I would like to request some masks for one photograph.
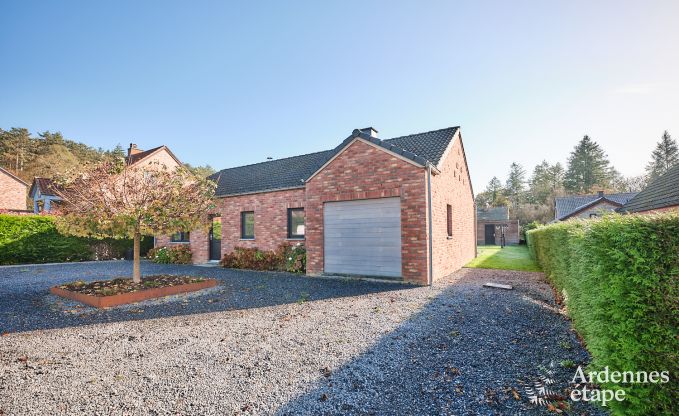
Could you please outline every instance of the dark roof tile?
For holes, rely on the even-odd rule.
[[[597,193],[593,195],[582,195],[559,197],[555,197],[555,219],[560,220],[570,215],[585,206],[601,198]],[[603,197],[604,198],[619,204],[623,205],[637,194],[635,191],[631,193],[604,194]]]
[[[439,163],[445,151],[459,127],[453,127],[444,129],[383,140],[378,139],[361,130],[356,130],[339,145],[334,149],[221,170],[208,178],[217,182],[216,196],[224,196],[260,192],[303,187],[305,181],[348,144],[357,137],[361,138],[422,165],[431,162],[434,166]]]
[[[477,208],[477,221],[499,221],[508,220],[509,218],[508,208],[505,206],[500,207]]]
[[[657,209],[679,205],[679,164],[667,170],[667,172],[653,181],[644,189],[626,203],[620,210],[624,212],[637,212]]]
[[[38,187],[42,195],[60,196],[59,195],[60,188],[52,179],[48,178],[35,177],[30,189],[29,195],[33,195],[33,191],[36,186]]]

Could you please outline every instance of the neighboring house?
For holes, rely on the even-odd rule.
[[[657,178],[644,189],[626,203],[617,211],[628,213],[651,213],[673,211],[679,212],[679,165],[673,167],[664,174]]]
[[[509,220],[509,212],[506,206],[501,207],[477,208],[477,228],[476,232],[477,238],[477,244],[484,245],[501,245],[501,234],[503,227],[505,234],[505,244],[519,244],[520,240],[519,235],[519,220]]]
[[[304,242],[307,250],[307,275],[334,274],[389,277],[423,284],[453,273],[476,255],[473,193],[459,127],[444,129],[385,140],[378,139],[374,128],[356,130],[335,149],[222,170],[210,177],[219,184],[216,191],[217,207],[213,214],[213,226],[210,232],[194,231],[188,236],[177,235],[174,243],[190,243],[195,264],[217,259],[239,247],[256,247],[263,250],[274,250],[282,244]],[[157,246],[172,244],[169,237],[157,238]]]
[[[44,213],[50,213],[54,203],[57,203],[63,199],[59,196],[58,187],[52,179],[46,178],[35,177],[30,189],[29,194],[33,201],[33,211],[35,214]]]
[[[630,200],[638,193],[635,192],[627,193],[605,194],[600,190],[596,195],[584,195],[557,197],[555,199],[555,221],[562,221],[574,218],[595,218],[605,213],[617,210]]]
[[[140,168],[148,167],[151,164],[156,164],[172,168],[177,167],[182,165],[178,158],[172,153],[168,147],[164,145],[144,151],[138,148],[136,144],[130,142],[126,158],[127,165],[133,165]]]
[[[0,212],[26,212],[27,192],[28,184],[18,177],[9,171],[0,167]]]
[[[145,151],[138,149],[136,144],[131,143],[125,158],[126,164],[141,168],[145,168],[152,164],[173,168],[181,165],[181,163],[167,146],[161,146]],[[61,201],[57,187],[52,179],[35,177],[31,186],[29,194],[33,201],[33,207],[34,213],[49,213],[55,202]]]

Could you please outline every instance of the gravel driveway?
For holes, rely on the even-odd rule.
[[[569,322],[554,308],[551,290],[542,280],[542,274],[465,268],[432,289],[387,283],[318,279],[286,274],[246,272],[190,266],[143,265],[143,273],[176,273],[217,277],[222,284],[205,292],[104,310],[78,306],[45,293],[50,285],[81,278],[96,279],[124,274],[130,263],[106,262],[98,263],[0,268],[0,330],[10,332],[0,338],[0,414],[17,415],[74,414],[126,415],[169,414],[377,414],[453,414],[457,415],[546,414],[546,409],[529,403],[526,386],[531,386],[547,371],[554,371],[552,390],[563,391],[574,372],[559,365],[564,359],[583,364],[589,358],[569,328]],[[515,284],[515,291],[505,291],[480,287],[486,280]],[[598,409],[577,403],[568,414],[600,414]]]

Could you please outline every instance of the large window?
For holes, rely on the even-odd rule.
[[[245,211],[241,213],[241,239],[255,239],[254,230],[254,211]]]
[[[447,223],[447,233],[448,237],[452,237],[453,232],[452,219],[452,207],[449,203],[447,206],[446,225]]]
[[[289,208],[288,211],[288,238],[295,239],[300,239],[304,238],[305,230],[304,208]]]
[[[189,232],[178,232],[176,233],[171,235],[170,240],[171,242],[176,243],[188,243],[190,240],[190,236]]]

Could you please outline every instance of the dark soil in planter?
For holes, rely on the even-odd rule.
[[[102,297],[141,291],[149,289],[170,287],[203,282],[207,279],[197,277],[187,276],[165,275],[144,276],[141,283],[134,283],[131,278],[117,278],[112,280],[89,282],[78,281],[58,286],[60,288],[73,292],[91,296]]]

